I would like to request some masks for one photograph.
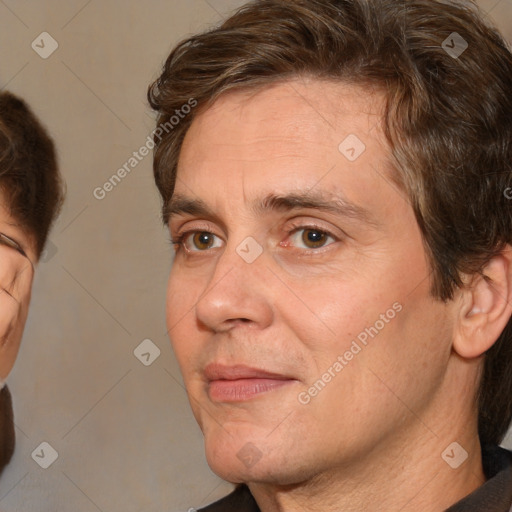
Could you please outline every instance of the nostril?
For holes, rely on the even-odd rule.
[[[225,329],[230,330],[236,327],[237,326],[250,324],[254,323],[254,321],[250,319],[246,318],[232,318],[227,320],[226,320],[225,324],[224,322]]]
[[[245,324],[248,323],[252,323],[253,321],[247,318],[232,318],[226,320],[226,324],[233,326],[233,324],[237,324],[241,323]]]

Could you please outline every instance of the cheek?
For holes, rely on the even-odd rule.
[[[188,331],[190,334],[190,326],[193,319],[193,305],[196,300],[194,291],[191,290],[190,283],[185,281],[175,272],[171,271],[168,281],[167,287],[166,306],[166,321],[168,333],[172,347],[181,367],[182,366],[183,358],[187,356],[183,353],[190,344],[182,343]]]
[[[201,292],[197,279],[183,272],[174,265],[170,273],[167,284],[166,307],[166,316],[168,329],[173,329],[179,324],[177,322],[190,321],[194,313],[193,308],[199,297]]]
[[[411,277],[406,270],[401,270],[400,262],[394,265],[390,262],[385,269],[382,265],[368,265],[349,274],[346,270],[305,280],[290,278],[286,280],[287,287],[277,297],[281,317],[301,344],[304,357],[309,362],[308,379],[315,380],[331,368],[339,356],[347,355],[343,364],[350,366],[351,380],[362,378],[359,373],[367,364],[381,366],[383,361],[388,361],[383,367],[392,368],[395,376],[405,372],[398,362],[414,359],[423,345],[411,345],[418,332],[418,325],[426,325],[432,330],[432,306],[428,297],[428,282],[419,287],[414,295],[410,295]]]
[[[2,293],[0,303],[0,379],[5,380],[13,368],[19,349],[27,316],[29,298],[21,309],[14,300],[5,293]]]
[[[312,280],[288,282],[289,290],[285,289],[278,297],[279,308],[286,322],[294,332],[314,352],[329,352],[342,350],[359,333],[379,319],[379,314],[384,312],[392,306],[393,301],[385,296],[374,285],[368,286],[362,279],[356,282],[352,279],[341,278],[333,275],[318,277]]]
[[[204,275],[194,272],[184,271],[176,265],[170,272],[167,286],[166,303],[166,324],[172,348],[184,378],[187,384],[194,374],[197,365],[206,349],[206,343],[209,333],[198,326],[196,313],[196,305],[205,290],[205,282],[208,282]]]
[[[295,333],[306,339],[311,340],[311,349],[326,351],[330,348],[340,350],[355,337],[380,320],[380,315],[385,313],[408,294],[416,283],[412,277],[412,273],[422,273],[417,268],[409,269],[403,260],[412,256],[389,254],[383,251],[357,249],[349,246],[339,257],[337,261],[326,265],[313,267],[313,271],[305,272],[301,275],[292,274],[287,267],[282,270],[281,277],[286,284],[279,295],[279,304],[287,323],[292,326]],[[393,309],[389,316],[394,316]]]

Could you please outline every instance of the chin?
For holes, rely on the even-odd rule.
[[[222,429],[211,433],[205,436],[205,451],[208,464],[212,471],[225,480],[234,483],[246,482],[255,478],[263,476],[267,471],[268,461],[268,457],[266,453],[268,446],[263,446],[248,431],[246,435],[235,435]]]
[[[269,464],[261,461],[252,466],[244,464],[237,458],[236,454],[231,454],[221,457],[216,457],[212,460],[208,458],[208,465],[215,474],[224,480],[234,484],[255,482],[260,483],[277,483],[280,479],[280,475],[275,473],[275,465]]]
[[[290,485],[297,484],[303,481],[306,475],[299,462],[294,456],[293,460],[283,440],[278,440],[272,444],[263,436],[259,441],[253,436],[251,441],[251,436],[231,436],[226,432],[221,437],[211,436],[205,439],[205,449],[208,465],[214,473],[224,480],[235,484],[240,483],[264,483],[278,485]]]
[[[235,484],[245,483],[248,484],[264,484],[283,487],[299,485],[306,481],[314,475],[309,475],[310,471],[302,470],[296,466],[292,467],[268,460],[264,462],[263,461],[251,467],[246,467],[240,464],[236,457],[233,458],[217,459],[213,461],[208,460],[209,466],[214,473],[222,479],[228,482]]]

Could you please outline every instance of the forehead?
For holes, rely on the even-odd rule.
[[[182,195],[212,195],[215,189],[217,195],[229,195],[234,198],[267,192],[285,193],[291,190],[307,190],[320,185],[335,193],[337,188],[356,193],[352,188],[364,187],[374,171],[382,173],[389,161],[389,151],[382,132],[383,111],[385,100],[383,94],[369,88],[314,79],[288,81],[255,90],[224,93],[211,107],[197,115],[185,137],[179,160],[175,193]]]

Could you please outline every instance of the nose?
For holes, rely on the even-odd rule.
[[[224,253],[219,257],[213,274],[206,288],[196,304],[196,314],[198,321],[211,330],[216,332],[229,331],[237,325],[243,324],[253,327],[263,329],[271,324],[273,319],[273,313],[269,280],[272,275],[264,263],[264,256],[260,256],[256,261],[249,263],[232,248],[226,247]]]

